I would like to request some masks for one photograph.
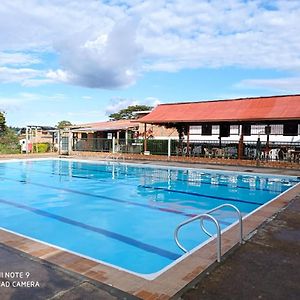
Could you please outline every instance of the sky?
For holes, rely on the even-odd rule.
[[[28,125],[54,125],[63,120],[68,120],[75,124],[107,120],[110,114],[130,105],[143,104],[154,106],[160,103],[180,102],[300,93],[300,0],[284,0],[242,0],[101,0],[0,0],[0,111],[5,111],[7,125],[20,127]]]

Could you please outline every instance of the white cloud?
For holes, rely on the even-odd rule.
[[[45,84],[53,83],[59,81],[55,78],[54,74],[51,78],[51,71],[45,72],[46,71],[30,68],[21,68],[13,67],[15,68],[7,67],[0,67],[0,83],[20,83],[22,86],[31,87],[39,86]],[[60,74],[59,70],[55,72],[52,73],[59,74]]]
[[[112,29],[107,36],[100,35],[94,39],[86,40],[87,36],[82,34],[73,36],[67,41],[61,41],[55,45],[56,49],[60,55],[60,61],[64,71],[60,70],[51,73],[51,79],[55,78],[59,81],[65,82],[93,88],[113,88],[123,86],[127,86],[135,82],[137,74],[135,70],[141,48],[135,43],[135,29],[136,25],[134,21],[130,19],[126,19],[116,24]]]
[[[13,96],[7,97],[0,96],[0,111],[3,111],[2,110],[11,112],[14,111],[21,111],[26,106],[31,105],[35,102],[50,102],[48,101],[55,102],[62,101],[66,99],[66,97],[64,94],[60,94],[56,93],[57,94],[47,95],[34,93],[30,93],[22,92],[24,93],[19,93]]]
[[[66,71],[59,69],[55,70],[49,70],[44,76],[50,80],[57,82],[64,82],[66,83],[71,80],[72,75],[71,75]]]
[[[105,112],[106,115],[109,115],[116,112],[120,111],[120,110],[128,107],[129,106],[136,105],[140,104],[138,100],[130,99],[116,98],[118,97],[111,99],[111,104],[106,107]]]
[[[43,75],[43,72],[35,69],[29,68],[18,68],[0,67],[0,82],[7,83],[19,82],[21,83],[27,80],[38,77]]]
[[[94,98],[90,96],[82,96],[81,98],[84,100],[91,100]]]
[[[142,100],[131,99],[121,98],[116,97],[116,98],[111,99],[110,103],[111,104],[106,107],[105,114],[107,116],[113,113],[115,113],[121,110],[122,109],[129,107],[127,106],[142,105],[146,105],[155,107],[156,106],[161,103],[159,99],[154,97],[148,97]]]
[[[177,71],[182,69],[207,67],[211,68],[231,66],[246,68],[262,68],[300,72],[300,24],[299,20],[300,10],[300,1],[275,0],[271,2],[262,0],[249,1],[235,0],[226,1],[220,0],[172,0],[144,1],[130,0],[102,2],[98,1],[60,0],[47,1],[27,0],[25,6],[21,0],[1,0],[0,5],[0,61],[0,65],[12,64],[26,66],[37,62],[34,56],[26,54],[29,50],[36,53],[53,52],[58,55],[59,67],[52,71],[45,60],[44,74],[17,81],[28,86],[57,82],[66,83],[89,87],[113,89],[133,84],[142,72],[157,71]]]
[[[5,66],[9,65],[16,66],[26,66],[34,64],[40,63],[40,60],[32,55],[23,53],[14,53],[0,52],[0,66]]]
[[[299,93],[300,91],[300,77],[289,77],[287,78],[265,79],[249,79],[241,81],[237,86],[237,87],[246,88],[264,88],[285,92],[295,92]]]

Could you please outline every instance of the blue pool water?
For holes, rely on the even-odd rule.
[[[136,273],[149,274],[159,271],[183,255],[175,243],[173,236],[176,226],[184,220],[225,203],[235,204],[244,215],[256,209],[300,181],[295,177],[281,177],[191,169],[181,169],[146,166],[142,165],[106,164],[64,160],[48,160],[22,161],[0,163],[0,227],[32,238],[37,239]],[[191,249],[207,240],[207,236],[202,233],[198,223],[185,226],[180,233],[180,239],[185,248]],[[233,211],[225,209],[214,214],[221,222],[223,228],[233,223],[236,219]],[[214,227],[207,223],[207,228],[213,232]]]

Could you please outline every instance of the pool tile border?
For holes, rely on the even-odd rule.
[[[148,280],[129,273],[74,254],[22,236],[0,229],[0,242],[18,250],[60,266],[66,269],[80,274],[92,279],[117,288],[146,300],[159,299],[161,300],[168,299],[176,294],[194,280],[211,265],[216,262],[216,241],[212,240],[183,259],[152,280]],[[298,184],[251,214],[246,217],[243,222],[244,226],[244,236],[246,237],[252,234],[266,219],[270,218],[284,207],[294,198],[300,194],[300,184]],[[238,243],[238,224],[236,224],[222,234],[222,253],[224,254]]]

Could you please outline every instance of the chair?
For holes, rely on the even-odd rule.
[[[198,147],[195,147],[192,151],[193,156],[200,156],[202,152],[202,147],[200,146],[196,146]]]
[[[225,154],[225,150],[221,148],[217,148],[215,151],[215,156],[218,157],[223,157],[224,159]]]
[[[269,152],[269,159],[274,160],[279,160],[279,155],[280,149],[278,148],[274,148],[276,149],[271,149]]]
[[[202,149],[204,150],[204,157],[209,157],[210,159],[212,155],[212,151],[207,148]]]

